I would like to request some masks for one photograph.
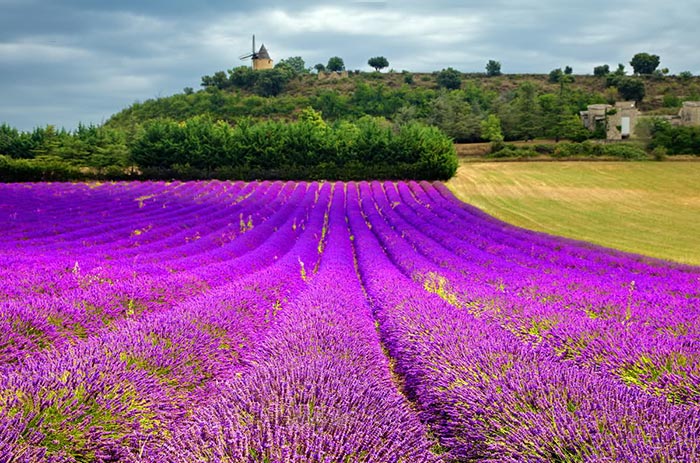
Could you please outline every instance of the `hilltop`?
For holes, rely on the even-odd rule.
[[[454,72],[458,76],[447,87],[440,75],[447,71],[428,73],[392,72],[351,72],[345,77],[320,79],[318,75],[309,73],[282,77],[278,69],[255,72],[238,68],[230,71],[228,77],[222,72],[202,78],[209,86],[196,91],[188,87],[178,94],[136,103],[111,117],[105,124],[109,127],[131,130],[147,121],[157,118],[166,118],[181,121],[201,114],[232,123],[243,117],[267,120],[295,120],[302,109],[309,107],[321,112],[326,121],[354,119],[367,115],[381,117],[400,124],[415,121],[438,127],[457,141],[471,142],[484,140],[481,124],[491,114],[498,116],[505,140],[526,139],[541,137],[580,139],[590,137],[583,131],[577,114],[589,105],[629,99],[610,83],[610,78],[588,75],[567,76],[571,81],[553,82],[548,74],[511,74],[492,76]],[[654,76],[624,77],[627,81],[641,82],[643,95],[638,100],[640,110],[654,114],[676,114],[683,101],[700,99],[700,77]]]
[[[412,81],[408,87],[427,90],[441,90],[436,80],[439,72],[427,73],[393,72],[389,73],[372,73],[365,72],[358,74],[351,74],[345,79],[319,79],[316,74],[304,75],[290,82],[283,94],[291,96],[313,96],[318,90],[330,90],[349,95],[353,93],[358,82],[380,85],[395,89],[406,86],[406,76],[411,76]],[[644,83],[646,90],[645,98],[640,102],[640,109],[647,111],[664,107],[664,97],[675,97],[681,99],[694,99],[700,97],[700,76],[685,78],[674,76],[639,76]],[[485,91],[505,95],[518,89],[520,85],[526,82],[532,82],[541,93],[557,93],[560,89],[559,83],[549,82],[549,74],[504,74],[497,76],[488,76],[482,73],[463,73],[461,77],[461,89],[467,89],[473,85]],[[574,80],[570,85],[572,90],[595,94],[605,95],[608,89],[605,78],[591,75],[574,75]]]

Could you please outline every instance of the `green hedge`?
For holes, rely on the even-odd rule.
[[[646,151],[638,146],[626,143],[606,143],[585,142],[581,143],[561,143],[557,145],[552,155],[559,158],[580,157],[613,157],[628,160],[641,160],[649,158]]]
[[[397,128],[378,118],[364,117],[355,122],[340,122],[332,126],[326,124],[314,110],[303,110],[299,122],[287,123],[271,121],[256,123],[244,120],[235,125],[198,116],[179,123],[171,120],[157,120],[146,123],[136,135],[131,145],[132,161],[145,172],[176,177],[273,178],[308,179],[449,179],[456,171],[458,162],[452,141],[438,129],[413,123]]]
[[[77,181],[100,180],[129,180],[148,179],[135,171],[118,166],[111,166],[101,169],[74,166],[63,160],[58,159],[41,157],[33,159],[16,159],[0,154],[0,182],[31,182],[54,181]]]
[[[0,155],[0,181],[5,182],[44,181],[55,181],[78,180],[86,179],[79,169],[61,161],[52,160],[34,159],[14,159],[8,156]]]
[[[535,157],[539,155],[546,155],[557,159],[578,158],[596,158],[601,157],[608,158],[612,157],[627,160],[642,160],[650,158],[646,151],[635,144],[625,143],[599,143],[588,141],[580,143],[570,142],[565,142],[547,145],[541,144],[537,144],[530,146],[516,146],[512,144],[497,144],[492,147],[492,152],[489,156],[495,158],[526,158]]]

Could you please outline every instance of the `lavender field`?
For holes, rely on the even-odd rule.
[[[510,227],[456,200],[441,183],[307,183],[299,182],[211,183],[0,184],[0,462],[699,462],[700,456],[700,269],[645,259]]]

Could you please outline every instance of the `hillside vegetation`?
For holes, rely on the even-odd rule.
[[[230,78],[208,86],[196,92],[189,88],[182,93],[167,97],[138,102],[111,117],[106,126],[131,130],[147,120],[160,117],[182,120],[196,115],[207,114],[214,118],[232,122],[244,116],[260,119],[292,120],[303,108],[310,107],[321,112],[326,120],[352,119],[366,115],[383,117],[400,124],[411,121],[417,121],[436,126],[457,141],[470,142],[489,139],[482,133],[481,123],[490,113],[498,117],[505,140],[529,139],[540,137],[582,139],[597,135],[584,131],[577,114],[590,104],[612,102],[623,99],[624,95],[613,85],[614,79],[596,76],[567,76],[568,80],[555,82],[546,74],[488,76],[481,74],[455,74],[452,81],[441,80],[441,72],[425,74],[397,73],[351,73],[348,77],[337,79],[319,79],[316,74],[300,74],[285,79],[272,95],[240,77],[238,69],[230,71]],[[676,114],[683,101],[700,99],[700,77],[640,76],[624,78],[642,82],[645,92],[639,102],[640,108],[646,112]]]
[[[605,163],[567,162],[551,163],[529,162],[525,163],[466,163],[461,165],[457,174],[447,185],[457,197],[507,222],[530,229],[582,240],[617,249],[700,266],[700,185],[697,180],[700,176],[700,162],[634,163],[609,162]]]
[[[669,76],[659,73],[643,76],[628,76],[618,72],[602,76],[576,76],[558,69],[547,75],[504,75],[464,74],[450,68],[430,74],[350,72],[346,77],[330,78],[282,67],[258,72],[245,67],[202,77],[202,90],[186,88],[179,94],[132,104],[99,126],[80,126],[73,132],[49,126],[22,133],[4,124],[0,125],[0,180],[8,181],[143,178],[316,179],[358,179],[362,178],[423,179],[449,178],[457,167],[453,148],[446,149],[450,139],[456,142],[491,142],[490,156],[501,158],[533,158],[544,156],[560,159],[645,159],[700,152],[700,127],[672,127],[668,122],[656,121],[648,126],[649,139],[635,145],[606,146],[586,140],[606,137],[604,128],[593,132],[584,128],[578,114],[590,104],[635,97],[646,111],[675,114],[683,101],[700,99],[700,78],[691,75]],[[305,114],[312,114],[329,130],[322,136],[302,130]],[[540,138],[572,141],[555,147],[537,144],[518,147],[510,141]],[[406,133],[417,138],[409,142]],[[250,139],[249,133],[262,134]]]

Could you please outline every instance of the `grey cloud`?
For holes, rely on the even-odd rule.
[[[366,62],[370,56],[385,55],[396,70],[431,71],[451,66],[466,72],[482,72],[487,59],[501,60],[505,72],[547,72],[555,67],[571,65],[577,73],[591,73],[593,64],[627,64],[633,54],[642,50],[661,55],[663,65],[675,73],[685,70],[700,74],[700,55],[694,38],[700,19],[700,7],[692,0],[680,0],[668,5],[650,0],[589,1],[585,2],[542,0],[502,0],[374,1],[336,2],[263,0],[256,2],[205,1],[196,3],[188,0],[97,2],[89,0],[0,0],[0,120],[25,130],[48,123],[73,128],[79,121],[99,123],[133,101],[176,93],[186,86],[199,87],[200,76],[243,64],[237,57],[250,48],[250,35],[255,33],[259,42],[264,42],[275,60],[300,55],[310,67],[335,55],[342,56],[349,69],[368,69]]]

